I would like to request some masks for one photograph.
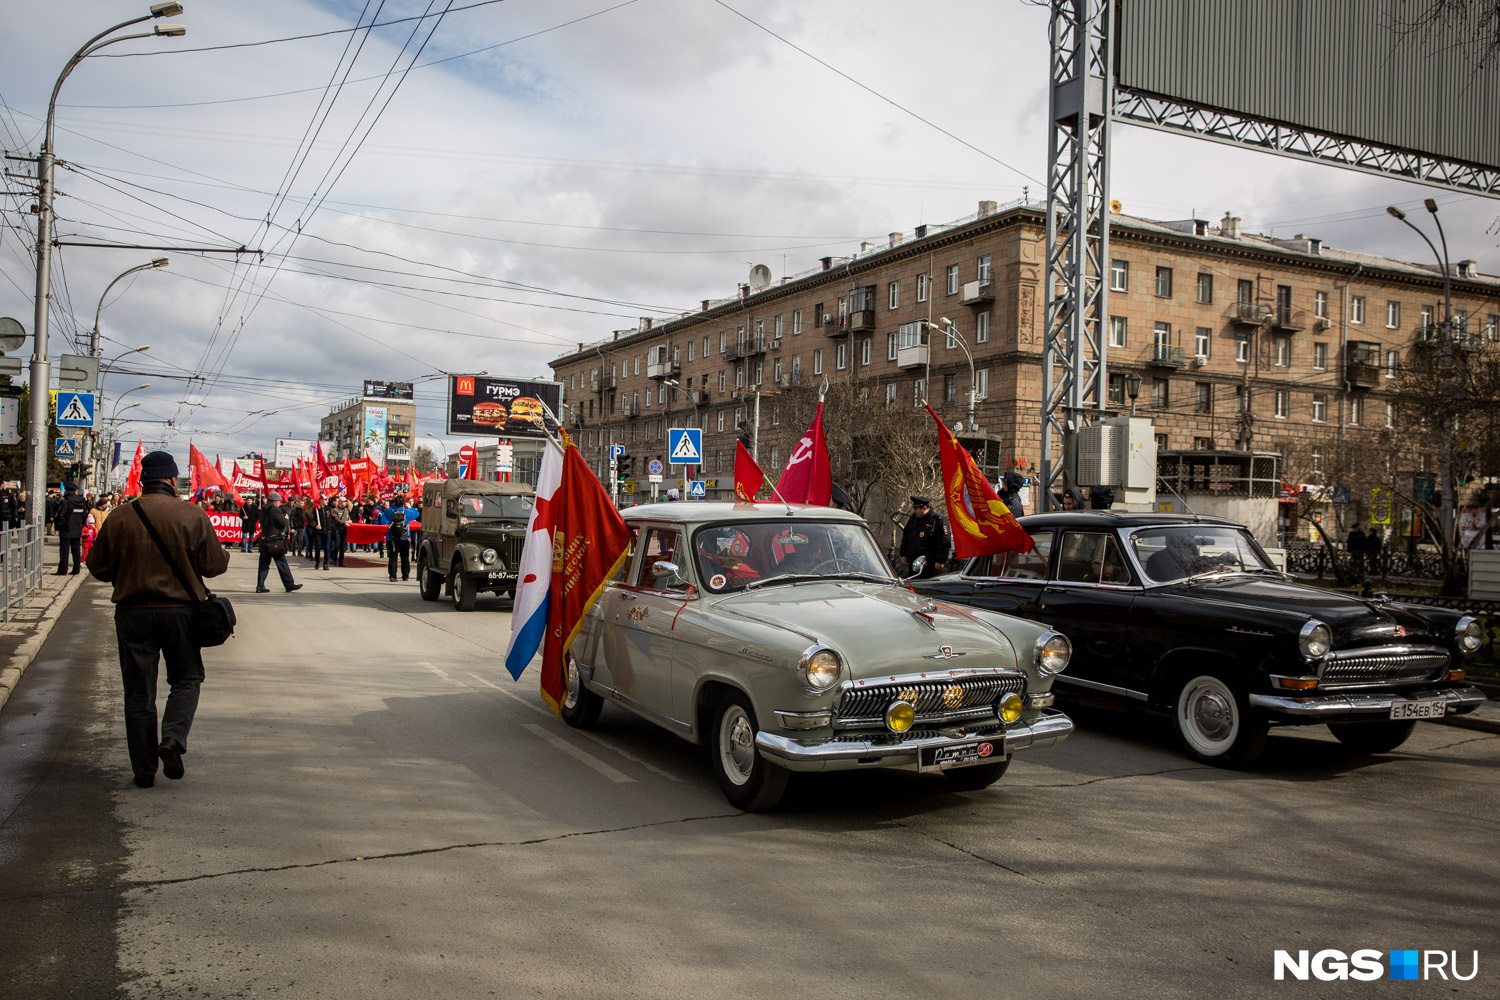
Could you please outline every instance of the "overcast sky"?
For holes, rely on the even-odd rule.
[[[356,24],[411,18],[448,1],[187,0],[187,37],[122,42],[81,63],[60,91],[56,130],[58,235],[64,239],[264,251],[263,256],[169,251],[170,265],[120,282],[103,306],[104,359],[148,343],[107,376],[102,414],[139,417],[121,436],[229,455],[272,450],[275,437],[315,437],[319,419],[371,378],[418,382],[417,444],[443,434],[443,371],[550,378],[547,361],[583,342],[732,293],[755,263],[792,275],[889,233],[971,215],[978,201],[1045,197],[1047,12],[1020,0],[799,0],[455,0],[447,16],[351,33]],[[1484,273],[1498,273],[1495,202],[1122,126],[1116,129],[1111,191],[1128,213],[1162,220],[1239,214],[1250,232],[1315,234],[1334,246],[1425,261],[1427,248],[1383,209],[1439,198],[1452,259],[1475,258]],[[146,1],[68,0],[7,16],[0,81],[0,145],[34,156],[51,86],[70,56],[91,34],[148,10]],[[63,247],[55,260],[51,355],[86,347],[99,297],[112,277],[159,251]],[[35,226],[23,180],[8,179],[0,244],[0,312],[32,328]],[[249,45],[317,32],[323,37]]]

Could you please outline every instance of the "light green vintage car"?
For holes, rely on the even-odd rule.
[[[1067,638],[1038,623],[921,597],[892,574],[862,518],[834,508],[776,504],[664,503],[631,508],[622,514],[636,535],[625,568],[595,604],[571,647],[563,718],[577,728],[593,727],[608,700],[708,749],[711,765],[729,801],[747,810],[771,808],[781,797],[790,772],[901,766],[940,773],[958,789],[982,789],[1002,777],[1013,752],[1056,744],[1073,732],[1072,720],[1052,707],[1051,679],[1066,667],[1071,651]]]

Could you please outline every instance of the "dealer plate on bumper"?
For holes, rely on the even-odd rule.
[[[1391,705],[1389,719],[1394,720],[1434,719],[1445,715],[1447,704],[1446,700],[1441,698],[1433,698],[1398,702]]]
[[[967,743],[925,748],[920,751],[919,770],[943,770],[988,763],[994,763],[1004,760],[1003,737],[991,740],[983,740]]]

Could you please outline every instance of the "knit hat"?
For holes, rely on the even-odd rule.
[[[142,481],[169,479],[175,480],[178,476],[178,467],[171,453],[163,451],[153,451],[145,455],[142,461],[140,477]]]

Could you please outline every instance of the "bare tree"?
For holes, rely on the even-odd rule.
[[[1445,48],[1457,49],[1477,75],[1500,64],[1500,3],[1495,0],[1402,0],[1394,27],[1399,34],[1415,39],[1428,51],[1437,51]]]
[[[437,467],[436,455],[432,449],[424,444],[420,444],[413,449],[411,462],[413,467],[419,474],[428,475],[434,472]]]

